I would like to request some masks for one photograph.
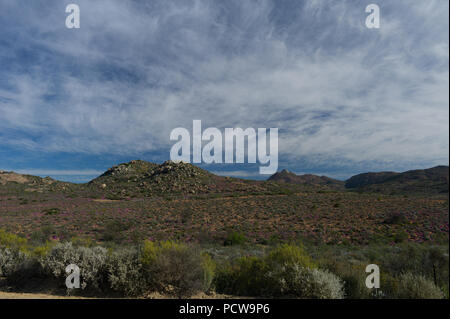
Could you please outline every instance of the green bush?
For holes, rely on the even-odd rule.
[[[182,244],[169,241],[157,243],[146,241],[143,246],[141,259],[145,276],[151,290],[179,297],[187,297],[203,290],[205,286],[204,282],[205,278],[203,259],[199,251]]]
[[[209,254],[204,254],[202,255],[203,271],[204,275],[203,284],[203,291],[208,292],[209,292],[212,287],[212,284],[214,279],[216,268],[216,264]]]
[[[217,291],[222,293],[239,295],[242,296],[264,296],[270,294],[270,293],[267,289],[269,285],[266,280],[266,274],[269,268],[262,258],[254,257],[240,257],[232,263],[226,263],[219,267],[215,279],[215,286]]]
[[[278,267],[268,274],[268,281],[271,285],[271,289],[274,296],[290,296],[298,298],[319,299],[344,299],[344,294],[343,283],[340,278],[326,270],[313,269],[303,267],[297,264],[286,264]]]
[[[68,265],[73,264],[77,265],[80,270],[80,279],[81,287],[83,290],[87,288],[95,290],[101,290],[102,287],[105,287],[105,282],[107,278],[106,266],[107,252],[105,248],[101,247],[95,247],[91,248],[83,247],[75,247],[69,242],[55,245],[48,253],[47,255],[40,259],[40,263],[46,275],[54,278],[60,281],[61,285],[65,285],[65,279],[67,275],[65,270]]]
[[[8,285],[18,287],[22,287],[34,283],[38,280],[42,279],[42,269],[39,263],[35,257],[29,256],[20,250],[4,248],[0,250],[0,276],[6,277]]]
[[[30,287],[34,285],[40,287],[45,280],[45,276],[39,263],[37,259],[32,257],[26,257],[15,264],[15,267],[6,276],[8,284],[17,288]]]
[[[144,292],[146,287],[145,279],[143,275],[143,270],[141,261],[139,251],[135,249],[121,249],[110,254],[107,259],[106,266],[108,277],[109,287],[114,291],[124,295],[131,296],[138,295]]]
[[[0,229],[0,248],[18,249],[19,250],[23,252],[27,251],[28,246],[28,242],[26,238],[24,238],[17,236],[17,235],[6,232],[4,230]]]
[[[444,294],[433,282],[420,275],[416,275],[409,273],[405,273],[400,276],[398,286],[396,293],[394,297],[402,299],[440,299],[444,298]]]
[[[271,265],[273,264],[278,265],[289,265],[296,264],[302,267],[307,268],[316,268],[317,266],[313,261],[304,248],[303,245],[296,245],[282,244],[270,251],[266,258],[266,262]]]
[[[225,238],[224,245],[226,246],[237,245],[241,245],[245,243],[246,239],[244,235],[237,232],[233,232],[229,234],[228,235],[226,239]]]
[[[9,276],[20,268],[20,265],[25,261],[26,257],[25,253],[17,249],[4,248],[0,248],[0,276],[8,277]]]
[[[336,263],[327,264],[326,268],[331,272],[335,274],[340,277],[343,281],[344,285],[344,290],[346,298],[351,299],[368,299],[372,297],[372,290],[367,288],[365,284],[365,280],[368,274],[365,271],[366,264],[352,264],[340,262],[334,262]]]
[[[103,240],[108,242],[112,242],[119,243],[124,239],[124,232],[128,230],[131,226],[130,224],[119,220],[112,220],[107,223],[103,232]]]
[[[224,264],[219,267],[215,281],[215,285],[218,292],[237,295],[246,296],[285,297],[310,298],[343,298],[344,294],[343,289],[343,282],[336,276],[327,271],[316,269],[316,265],[301,245],[289,245],[285,244],[277,247],[271,251],[264,257],[242,257],[233,262],[229,262]]]

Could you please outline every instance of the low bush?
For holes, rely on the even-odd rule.
[[[282,244],[271,250],[265,259],[267,263],[271,264],[280,265],[289,265],[296,264],[302,267],[307,268],[316,268],[317,266],[301,244],[296,245]]]
[[[393,247],[383,246],[349,247],[337,246],[309,247],[314,260],[302,245],[280,245],[272,248],[254,249],[244,249],[240,247],[215,247],[202,253],[197,247],[170,241],[155,243],[147,240],[142,245],[125,248],[112,246],[108,250],[101,247],[93,247],[94,243],[78,239],[68,243],[58,243],[50,240],[37,247],[24,238],[0,230],[0,277],[5,277],[9,285],[16,287],[32,287],[65,288],[66,267],[73,263],[80,268],[80,281],[82,290],[69,290],[78,293],[91,291],[102,295],[137,296],[152,292],[179,297],[188,297],[200,292],[208,292],[213,289],[219,293],[242,296],[332,299],[345,297],[357,299],[366,298],[438,299],[448,297],[448,247],[406,244],[401,244]],[[365,285],[366,274],[365,267],[372,262],[380,266],[380,289],[368,289]]]
[[[402,299],[440,299],[444,298],[443,292],[431,281],[424,277],[420,275],[416,275],[409,273],[405,273],[400,276],[398,285],[396,293],[394,297]]]
[[[2,248],[4,249],[0,249],[0,276],[6,277],[8,285],[19,287],[29,286],[39,280],[43,278],[42,269],[36,258],[29,256],[20,250],[16,249]]]
[[[212,288],[214,278],[216,269],[216,264],[209,254],[202,254],[202,261],[204,278],[203,279],[203,291],[205,292],[209,292]]]
[[[139,251],[135,249],[120,249],[120,250],[113,252],[108,256],[106,265],[108,276],[109,287],[116,292],[128,296],[133,296],[142,294],[145,291],[146,287],[145,279],[143,275],[143,270]]]
[[[224,245],[226,246],[237,245],[241,245],[245,243],[246,239],[244,235],[237,232],[233,232],[229,234],[228,235],[226,239],[225,238]]]
[[[344,288],[345,297],[349,299],[368,299],[373,297],[372,290],[368,289],[365,284],[365,280],[367,276],[365,269],[366,265],[358,263],[359,264],[352,264],[340,262],[335,262],[333,263],[328,263],[325,268],[331,272],[335,274],[341,278],[343,282]]]
[[[218,268],[214,283],[217,291],[221,293],[231,294],[243,296],[265,296],[270,295],[270,291],[268,289],[271,285],[267,282],[266,273],[269,271],[268,266],[262,258],[256,257],[242,257],[230,263],[225,263]]]
[[[8,277],[9,276],[20,268],[20,265],[25,261],[26,257],[25,253],[17,249],[4,248],[0,248],[0,276]]]
[[[99,247],[88,248],[86,247],[75,247],[69,242],[55,245],[48,253],[47,255],[40,259],[40,263],[45,273],[50,276],[60,280],[61,284],[65,284],[65,279],[67,275],[65,270],[68,265],[73,264],[77,265],[80,270],[80,277],[81,288],[83,289],[90,288],[88,289],[100,290],[105,286],[105,282],[107,279],[106,266],[107,252],[105,248]]]
[[[142,249],[142,256],[141,258],[146,279],[151,290],[179,297],[187,297],[201,291],[205,288],[205,275],[203,259],[199,251],[179,243],[169,241],[157,243],[146,241]]]
[[[339,278],[328,271],[324,270],[319,270],[302,246],[290,245],[281,245],[273,250],[263,257],[242,257],[238,259],[233,263],[224,263],[218,270],[215,282],[216,290],[223,293],[246,296],[285,297],[308,298],[344,298],[343,282]]]
[[[27,251],[28,245],[27,239],[25,238],[20,237],[14,234],[3,231],[5,230],[0,229],[0,248],[18,249],[19,250],[23,252]]]
[[[340,278],[326,270],[313,269],[303,267],[297,264],[288,264],[280,266],[268,273],[268,281],[271,285],[271,289],[274,296],[290,296],[298,298],[317,299],[344,299],[344,292],[343,283]]]

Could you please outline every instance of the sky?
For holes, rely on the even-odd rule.
[[[278,128],[278,170],[286,168],[296,173],[311,173],[343,179],[362,172],[391,170],[400,171],[449,164],[449,2],[445,0],[433,1],[390,1],[210,0],[179,1],[59,0],[0,0],[0,169],[79,182],[87,181],[114,165],[136,159],[160,163],[168,159],[173,142],[168,138],[175,127],[192,128],[193,120],[202,120],[202,127],[231,128]],[[261,179],[257,164],[200,164],[201,167],[221,175]],[[66,29],[66,5],[74,3],[80,7],[80,29]],[[380,29],[366,28],[366,5],[374,3],[380,7]]]

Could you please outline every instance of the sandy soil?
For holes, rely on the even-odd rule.
[[[30,293],[8,292],[0,291],[0,299],[93,299],[91,298],[82,297],[76,296],[66,296],[56,295],[41,293]],[[188,299],[238,299],[243,297],[239,297],[219,294],[207,295],[202,293],[195,295]],[[137,298],[139,299],[145,298],[146,299],[167,299],[174,298],[168,296],[162,295],[158,293],[153,293],[143,297]]]
[[[85,298],[80,297],[64,296],[52,295],[48,294],[36,293],[24,293],[8,292],[4,292],[0,291],[0,299],[87,299]]]

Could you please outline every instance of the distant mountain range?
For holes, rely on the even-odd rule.
[[[340,189],[344,188],[345,182],[330,178],[326,176],[321,176],[310,174],[297,175],[285,169],[280,172],[278,172],[268,178],[268,181],[279,182],[283,182],[287,183],[308,185],[315,186],[329,186],[335,188],[340,188]]]
[[[284,170],[271,176],[268,180],[272,181],[296,184],[319,185],[325,185],[333,188],[354,190],[362,192],[375,192],[391,194],[408,193],[449,193],[449,166],[436,166],[435,168],[412,170],[401,173],[393,172],[374,172],[364,173],[353,176],[344,182],[327,177],[308,174],[300,175]]]
[[[449,193],[449,166],[437,166],[432,168],[426,169],[412,170],[401,173],[393,172],[365,173],[356,175],[352,177],[345,182],[345,187],[351,189],[357,189],[361,191],[368,191],[388,193],[400,193],[404,192],[413,193]]]
[[[18,191],[36,191],[41,192],[48,191],[78,194],[116,197],[120,198],[127,197],[148,196],[162,194],[172,195],[181,194],[260,194],[287,193],[305,190],[326,190],[368,192],[374,192],[386,194],[440,194],[449,192],[449,166],[437,166],[432,168],[407,171],[402,173],[392,172],[372,172],[355,175],[344,182],[324,176],[319,176],[311,174],[298,175],[287,170],[283,170],[274,174],[265,181],[257,181],[218,176],[191,164],[167,161],[161,164],[157,164],[139,160],[129,162],[120,164],[109,169],[100,176],[85,184],[76,184],[57,181],[48,177],[44,178],[30,175],[25,175],[9,172],[0,171],[0,187]]]

